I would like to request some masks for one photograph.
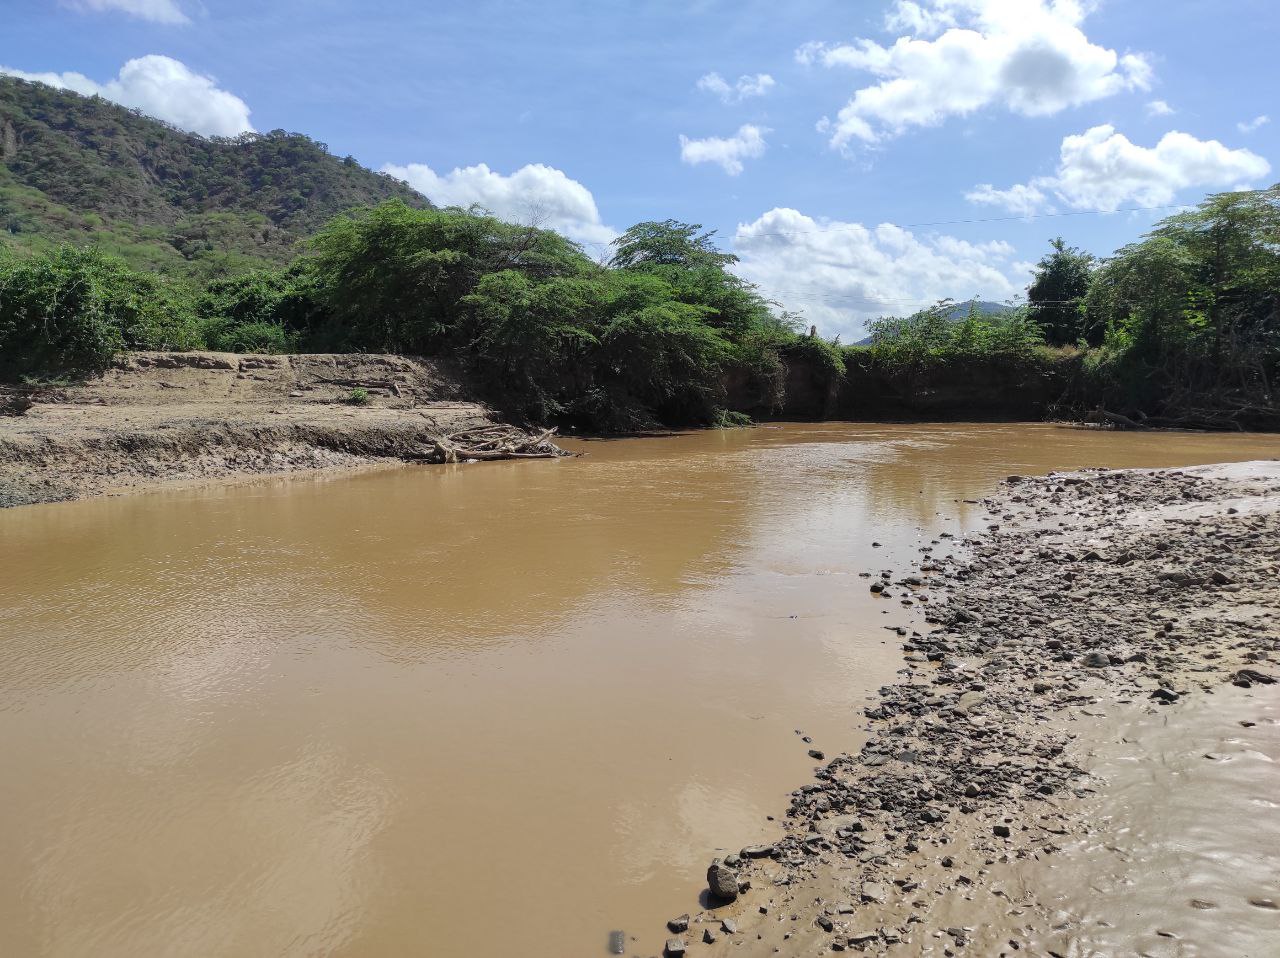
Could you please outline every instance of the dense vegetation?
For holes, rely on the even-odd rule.
[[[249,272],[196,287],[133,269],[96,249],[61,246],[46,254],[0,262],[0,376],[46,377],[101,368],[119,348],[206,348],[242,351],[374,351],[446,356],[464,365],[488,395],[515,416],[607,431],[725,420],[725,378],[731,369],[745,381],[753,405],[767,408],[781,403],[783,355],[805,350],[836,371],[840,355],[831,345],[797,335],[755,290],[728,270],[736,258],[715,248],[712,235],[676,221],[637,224],[615,242],[612,261],[602,266],[556,232],[510,224],[478,211],[414,208],[396,200],[331,220],[309,243],[306,252],[287,268]]]
[[[992,367],[1012,372],[1037,372],[1074,361],[1081,373],[1059,397],[1059,408],[1125,425],[1178,425],[1217,428],[1280,428],[1280,408],[1274,392],[1280,377],[1280,185],[1266,190],[1225,193],[1208,197],[1196,209],[1164,219],[1141,240],[1100,261],[1056,238],[1039,265],[1024,308],[985,317],[974,309],[959,322],[949,301],[905,319],[885,319],[873,323],[870,344],[859,352],[863,360],[906,381],[947,373],[985,375]]]
[[[697,226],[668,220],[636,224],[615,242],[609,262],[599,264],[559,233],[504,222],[479,209],[437,209],[406,187],[329,155],[319,143],[282,133],[220,141],[190,136],[118,107],[16,80],[0,79],[0,211],[10,228],[0,246],[0,378],[45,378],[93,371],[122,348],[204,348],[234,351],[388,351],[447,357],[463,366],[487,395],[514,416],[605,431],[738,420],[741,410],[767,414],[782,408],[789,387],[809,393],[811,415],[828,414],[841,381],[847,395],[869,384],[905,399],[925,393],[957,403],[1003,389],[1009,414],[1024,415],[1051,407],[1118,423],[1280,428],[1273,387],[1280,375],[1280,189],[1212,195],[1194,211],[1167,218],[1141,240],[1100,261],[1056,238],[1038,268],[1024,308],[944,302],[906,318],[878,319],[864,345],[845,347],[800,333],[801,324],[732,272],[736,259]]]
[[[396,197],[415,207],[430,204],[405,184],[329,154],[324,144],[281,131],[223,139],[188,134],[111,102],[0,75],[0,231],[18,253],[47,251],[62,243],[93,244],[136,268],[201,280],[289,263],[296,254],[296,245],[341,212]]]

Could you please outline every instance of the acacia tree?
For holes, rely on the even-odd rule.
[[[1087,295],[1096,260],[1092,255],[1077,248],[1067,246],[1062,237],[1050,241],[1052,251],[1039,260],[1034,280],[1027,290],[1032,319],[1044,330],[1046,341],[1052,345],[1065,345],[1074,343],[1085,337],[1100,341],[1101,330],[1091,336],[1085,325],[1084,299]]]

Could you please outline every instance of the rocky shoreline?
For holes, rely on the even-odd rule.
[[[1212,898],[1169,895],[1167,905],[1133,920],[1090,920],[1097,907],[1090,893],[1105,871],[1120,883],[1162,883],[1167,877],[1142,871],[1154,837],[1123,851],[1126,835],[1104,836],[1108,824],[1090,817],[1090,801],[1113,799],[1107,822],[1159,798],[1141,778],[1121,802],[1115,792],[1126,769],[1097,759],[1098,750],[1141,721],[1163,728],[1196,721],[1227,751],[1243,729],[1260,739],[1243,751],[1280,753],[1280,726],[1273,717],[1280,690],[1280,461],[1177,470],[1089,472],[1035,478],[1010,477],[985,505],[990,516],[986,533],[957,543],[940,537],[922,548],[917,568],[875,576],[870,589],[904,609],[904,668],[867,711],[867,738],[859,753],[838,755],[816,770],[815,781],[793,792],[783,839],[714,861],[703,912],[671,921],[666,954],[804,955],[853,950],[876,954],[1087,955],[1124,952],[1157,955],[1263,955],[1273,945],[1279,887],[1264,847],[1225,848],[1212,827],[1180,850],[1177,859],[1232,860],[1222,879],[1200,881]],[[1249,815],[1262,796],[1232,793],[1230,770],[1205,773],[1231,815]],[[1064,866],[1081,886],[1061,892],[1044,869]],[[1186,708],[1212,694],[1224,698],[1223,709]],[[1131,768],[1155,757],[1130,755]],[[1260,716],[1229,722],[1235,712]]]

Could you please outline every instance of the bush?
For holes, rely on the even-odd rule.
[[[370,402],[370,396],[366,388],[360,387],[356,387],[351,390],[344,401],[349,405],[362,406],[367,406]]]
[[[188,291],[155,275],[134,272],[125,264],[94,249],[63,246],[43,255],[0,265],[0,375],[41,377],[87,373],[105,368],[114,353],[123,349],[191,349],[202,345]]]

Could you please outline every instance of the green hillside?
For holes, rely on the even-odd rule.
[[[276,131],[227,139],[196,136],[107,101],[0,75],[0,223],[5,243],[23,251],[39,251],[63,242],[92,243],[137,267],[203,280],[266,265],[282,265],[294,258],[296,244],[341,212],[395,198],[422,209],[431,203],[403,183],[328,153],[326,146],[302,135]]]

